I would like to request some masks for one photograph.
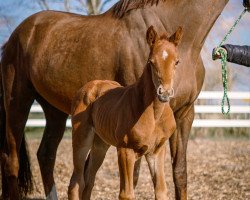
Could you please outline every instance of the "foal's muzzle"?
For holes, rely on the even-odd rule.
[[[160,85],[157,89],[157,96],[160,101],[164,103],[167,102],[171,101],[170,100],[170,97],[171,99],[174,95],[174,89],[172,88],[169,90],[164,90],[164,88]]]

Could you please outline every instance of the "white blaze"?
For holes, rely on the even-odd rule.
[[[168,56],[168,53],[164,50],[162,54],[163,61],[164,59],[165,61]]]

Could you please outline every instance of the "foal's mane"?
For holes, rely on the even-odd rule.
[[[135,9],[142,8],[147,5],[150,4],[151,6],[156,5],[161,1],[163,2],[167,0],[119,0],[121,1],[117,2],[113,8],[113,12],[116,17],[121,17],[126,13],[131,10]]]

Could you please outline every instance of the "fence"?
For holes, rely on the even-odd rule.
[[[205,113],[206,115],[213,114],[217,114],[215,119],[214,117],[212,120],[210,116],[209,119],[195,119],[193,123],[193,127],[250,127],[250,92],[230,92],[228,93],[230,100],[239,100],[241,105],[235,105],[235,103],[231,104],[230,114],[240,114],[244,115],[246,119],[234,119],[236,118],[228,119],[217,119],[219,114],[222,118],[221,110],[220,101],[223,95],[223,92],[213,91],[212,92],[208,91],[204,91],[199,94],[198,101],[207,100],[217,100],[216,105],[195,105],[195,111],[196,115],[200,115]],[[39,119],[35,119],[32,117],[29,118],[26,124],[27,127],[44,127],[46,123],[45,119],[39,115],[40,117]],[[42,109],[39,104],[34,104],[31,109],[31,113],[43,113]],[[67,121],[67,127],[71,127],[71,122],[69,118]]]

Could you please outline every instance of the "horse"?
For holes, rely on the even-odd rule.
[[[203,83],[205,72],[200,53],[206,37],[213,24],[229,0],[206,0],[202,1],[196,0],[120,0],[105,13],[95,16],[85,16],[63,12],[49,11],[40,12],[25,19],[13,32],[7,42],[2,48],[1,67],[1,120],[1,135],[0,140],[2,183],[2,195],[4,199],[10,198],[15,200],[20,198],[19,192],[27,193],[31,188],[31,176],[25,144],[24,129],[30,108],[35,99],[40,103],[45,113],[46,125],[43,136],[37,155],[42,177],[46,198],[57,199],[56,188],[53,173],[57,148],[63,136],[67,118],[70,112],[72,99],[76,91],[89,81],[100,79],[115,80],[124,86],[132,84],[139,78],[143,71],[141,67],[146,61],[148,52],[144,50],[147,44],[143,36],[149,26],[153,24],[158,33],[162,33],[167,31],[174,32],[178,26],[182,26],[185,33],[180,48],[180,66],[174,83],[175,97],[171,99],[170,104],[175,116],[177,129],[170,139],[170,143],[176,199],[187,199],[187,184],[186,151],[189,134],[194,116],[194,102],[200,91]],[[135,164],[135,186],[138,179],[139,173],[140,159]],[[99,144],[98,149],[103,150],[103,145]]]
[[[150,50],[148,61],[141,76],[136,83],[122,88],[119,83],[112,81],[95,80],[87,83],[78,92],[72,103],[72,135],[73,157],[74,169],[69,187],[69,200],[86,199],[90,199],[92,187],[83,188],[89,184],[84,179],[83,174],[86,174],[85,179],[94,178],[103,161],[102,156],[91,152],[95,137],[98,137],[108,145],[112,145],[118,148],[118,159],[120,174],[120,190],[119,199],[124,200],[130,200],[135,199],[133,184],[133,175],[135,160],[145,155],[149,166],[155,190],[155,198],[158,200],[163,200],[167,199],[167,188],[165,179],[164,168],[165,151],[166,149],[165,143],[170,137],[176,129],[176,125],[173,113],[169,103],[170,99],[174,94],[173,83],[176,67],[179,62],[177,47],[181,40],[183,33],[181,27],[169,38],[165,34],[159,37],[152,25],[147,32],[146,37]],[[92,170],[88,172],[84,172],[85,163],[88,157],[90,151],[89,165]],[[129,154],[125,154],[121,152],[129,152]]]

